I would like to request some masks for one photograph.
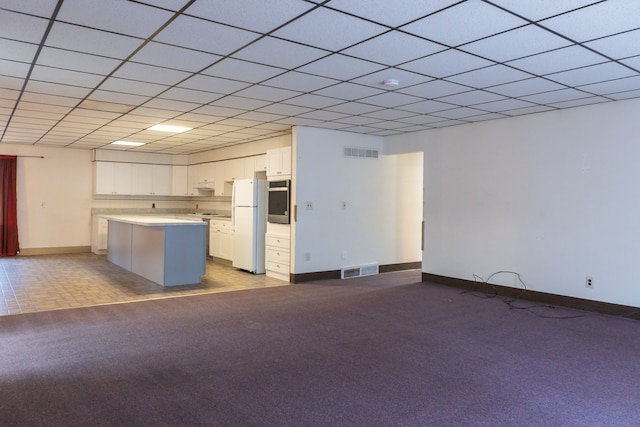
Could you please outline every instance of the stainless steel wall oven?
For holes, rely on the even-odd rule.
[[[268,184],[268,213],[267,220],[272,223],[289,224],[290,222],[290,180],[282,180],[280,181],[270,181]]]

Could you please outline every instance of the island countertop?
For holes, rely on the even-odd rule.
[[[183,217],[179,218],[168,216],[146,215],[138,215],[131,214],[127,215],[99,215],[99,217],[109,220],[143,226],[207,226],[200,218],[194,217],[194,219],[187,219]]]

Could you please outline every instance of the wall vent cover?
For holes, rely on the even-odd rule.
[[[344,156],[347,157],[365,158],[376,159],[379,157],[379,151],[376,149],[365,148],[353,147],[344,147]]]
[[[378,264],[371,264],[362,266],[345,268],[341,269],[341,279],[345,279],[357,277],[360,277],[379,274]]]

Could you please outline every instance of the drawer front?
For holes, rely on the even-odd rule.
[[[289,266],[288,262],[286,263],[281,263],[274,261],[268,261],[267,264],[266,269],[269,270],[280,273],[284,274],[288,274],[289,272]]]
[[[266,245],[268,246],[272,246],[280,248],[289,249],[290,247],[290,239],[287,237],[280,236],[276,235],[266,235]]]
[[[230,230],[232,229],[232,225],[230,221],[210,221],[210,228],[213,229],[226,230]]]
[[[267,260],[281,263],[285,263],[289,264],[289,250],[284,250],[277,248],[267,247]]]

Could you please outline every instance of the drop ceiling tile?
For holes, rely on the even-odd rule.
[[[517,99],[504,99],[502,100],[474,105],[474,108],[480,109],[485,111],[494,112],[506,112],[510,110],[514,110],[524,108],[535,106],[535,104]]]
[[[319,89],[336,84],[338,80],[331,79],[327,78],[294,71],[291,71],[268,80],[262,83],[263,85],[271,86],[303,92],[312,92]]]
[[[434,115],[449,119],[463,119],[467,117],[478,116],[476,115],[486,114],[486,112],[472,108],[466,107],[457,108],[435,112],[433,113]]]
[[[129,94],[138,95],[149,97],[155,96],[167,89],[167,86],[157,84],[114,77],[110,77],[103,82],[99,87],[100,90]]]
[[[533,25],[529,25],[524,27],[519,28],[484,39],[462,46],[462,50],[499,62],[503,62],[567,46],[572,43],[550,32]]]
[[[509,67],[504,65],[495,65],[493,66],[461,74],[448,78],[448,80],[461,84],[467,85],[471,87],[484,88],[530,78],[530,74]]]
[[[262,112],[279,115],[286,116],[293,116],[302,114],[313,110],[310,108],[284,104],[279,103],[277,104],[272,104],[261,108],[255,111],[258,112]]]
[[[480,1],[467,1],[403,27],[403,30],[449,46],[456,46],[527,24],[527,22],[500,9]],[[455,31],[452,31],[452,23],[455,23]]]
[[[40,17],[30,16],[19,13],[11,12],[0,9],[2,20],[2,25],[0,25],[0,38],[5,38],[24,42],[28,42],[38,44],[40,43],[45,33],[48,24],[48,20]]]
[[[30,80],[26,86],[26,91],[48,95],[57,95],[78,98],[83,98],[90,93],[91,89],[53,83],[36,81],[37,80]]]
[[[464,92],[469,91],[469,87],[442,80],[434,80],[429,82],[398,90],[400,92],[412,95],[430,99],[438,98]]]
[[[173,85],[186,79],[191,76],[191,73],[175,70],[147,65],[127,62],[114,73],[113,76],[128,79],[166,85]]]
[[[353,127],[345,128],[342,130],[355,133],[367,134],[371,134],[380,131],[380,129],[375,127],[363,126],[355,126]]]
[[[571,88],[568,88],[555,91],[542,93],[523,97],[521,98],[524,100],[540,104],[551,104],[559,102],[568,101],[584,98],[591,96],[590,94]]]
[[[181,9],[185,5],[190,1],[188,0],[138,0],[138,2],[159,7],[170,10],[177,11]]]
[[[20,109],[35,111],[49,112],[66,114],[72,110],[72,108],[68,106],[62,106],[46,104],[25,101],[21,100],[19,104]],[[13,107],[14,103],[13,101],[7,101],[6,102]],[[2,105],[4,101],[0,100],[0,105]]]
[[[21,92],[19,90],[3,89],[4,90],[0,90],[0,99],[7,100],[16,101],[19,97]]]
[[[590,97],[574,100],[555,103],[548,105],[560,108],[570,108],[574,107],[594,104],[606,102],[612,102],[608,99],[603,97],[597,96],[593,96],[595,97]]]
[[[319,8],[310,13],[305,15],[275,31],[272,35],[292,41],[332,51],[338,51],[361,41],[379,34],[387,30],[385,27],[367,21],[325,8]]]
[[[242,120],[249,120],[259,122],[269,122],[279,120],[285,117],[285,115],[278,114],[274,114],[260,111],[250,111],[235,117]],[[253,131],[259,133],[265,133],[262,131]]]
[[[305,107],[315,109],[320,109],[339,104],[345,102],[338,99],[322,96],[310,94],[305,94],[285,101],[286,105],[287,104]]]
[[[49,47],[44,47],[38,57],[37,63],[40,65],[96,74],[107,75],[113,71],[122,61],[100,56],[87,54]]]
[[[300,71],[325,77],[333,78],[339,80],[349,80],[378,71],[385,67],[374,63],[338,54],[334,54],[302,67],[297,71]]]
[[[30,63],[19,62],[11,60],[4,60],[0,59],[0,76],[8,76],[23,79],[28,75],[30,68]]]
[[[142,42],[140,39],[127,36],[119,35],[66,23],[56,22],[53,26],[45,42],[46,46],[54,47],[71,50],[79,52],[89,53],[114,58],[123,59],[129,56]]]
[[[177,85],[179,88],[183,88],[202,91],[206,91],[217,94],[229,94],[250,86],[250,84],[221,78],[202,75],[195,75]]]
[[[227,58],[202,72],[202,74],[217,77],[221,77],[244,82],[255,83],[261,82],[284,72],[283,69],[239,60],[231,58]]]
[[[547,75],[546,78],[569,86],[578,86],[626,77],[638,74],[627,68],[615,63],[610,62],[608,63],[600,64],[569,71]]]
[[[482,114],[474,116],[466,117],[464,119],[465,121],[470,122],[476,122],[492,120],[501,119],[508,117],[507,115],[496,113],[489,113],[487,114]]]
[[[168,20],[172,17],[173,13],[156,8],[146,6],[132,2],[115,2],[99,0],[65,0],[57,16],[57,20],[84,26],[142,38],[148,38]],[[144,19],[139,18],[144,15]]]
[[[537,0],[534,2],[506,0],[492,0],[492,2],[528,19],[535,21],[553,16],[591,4],[601,0],[573,0],[569,2],[553,0]]]
[[[640,2],[625,0],[610,0],[602,2],[562,15],[542,21],[542,25],[560,33],[578,42],[583,42],[611,35],[625,31],[637,29],[640,25],[638,18],[640,14]]]
[[[198,124],[194,127],[202,126],[204,124],[212,123],[223,118],[221,116],[217,117],[215,116],[196,113],[190,112],[176,117],[176,119],[181,121],[188,122],[192,122]],[[196,132],[195,131],[190,132]]]
[[[190,89],[175,87],[162,93],[159,97],[163,99],[177,100],[180,101],[191,102],[201,104],[207,104],[220,98],[225,95],[208,92]]]
[[[621,92],[613,94],[608,95],[607,97],[612,99],[615,100],[622,100],[636,98],[640,97],[640,90],[634,90],[636,91],[631,91]]]
[[[12,91],[21,90],[23,86],[24,81],[25,80],[17,77],[4,76],[0,81],[0,87],[4,91]]]
[[[394,120],[404,119],[415,115],[415,113],[401,110],[393,109],[384,109],[364,114],[364,116],[381,120],[385,120],[389,121]]]
[[[326,110],[316,110],[310,112],[299,115],[298,117],[311,119],[323,121],[330,121],[337,120],[348,116],[342,113],[333,112]]]
[[[77,97],[65,96],[50,95],[39,93],[30,92],[26,91],[22,96],[21,101],[39,102],[44,104],[66,106],[70,107],[74,107],[79,104],[84,96]],[[1,91],[0,93],[6,92],[5,91]]]
[[[297,117],[289,117],[275,122],[273,123],[285,124],[291,126],[305,126],[318,127],[324,122],[318,120],[308,119]]]
[[[190,111],[196,108],[200,107],[201,104],[192,103],[188,102],[172,100],[163,99],[159,98],[154,98],[145,103],[145,107],[153,108],[157,108],[170,111],[173,111],[176,115]]]
[[[640,76],[634,76],[625,78],[581,86],[580,89],[593,94],[602,95],[607,95],[622,92],[640,90]]]
[[[539,78],[538,77],[491,87],[488,91],[511,97],[517,97],[558,90],[564,88],[564,86],[544,78]]]
[[[0,38],[0,59],[3,59],[31,63],[35,56],[38,46],[35,44]]]
[[[132,113],[139,115],[152,117],[156,119],[154,124],[170,124],[165,122],[160,119],[171,119],[177,115],[174,112],[155,108],[150,108],[143,106],[135,108]]]
[[[504,96],[499,95],[485,91],[479,90],[471,90],[473,91],[464,92],[459,94],[438,98],[438,101],[445,102],[461,106],[466,105],[472,105],[490,102],[505,99]]]
[[[320,58],[329,54],[326,51],[319,49],[271,37],[264,37],[239,51],[234,54],[233,57],[240,59],[288,69],[293,69]]]
[[[393,79],[398,81],[398,86],[396,91],[400,91],[404,88],[434,80],[433,78],[397,68],[388,68],[351,80],[351,82],[369,86],[379,89],[389,90],[382,84],[386,80]]]
[[[381,110],[381,107],[362,103],[358,102],[348,102],[328,107],[327,109],[331,111],[341,112],[347,114],[354,115],[358,115],[380,110]]]
[[[79,86],[88,88],[92,88],[99,84],[104,78],[104,76],[90,73],[77,72],[73,71],[54,68],[36,65],[33,70],[30,79],[35,80],[54,83],[58,83],[66,85]]]
[[[403,0],[400,7],[395,7],[387,0],[367,0],[365,8],[360,0],[333,0],[326,6],[339,10],[363,17],[378,23],[392,27],[398,27],[414,20],[428,15],[458,2],[460,0],[430,0],[428,3],[423,0]]]
[[[605,58],[582,47],[577,45],[556,50],[509,62],[508,65],[533,74],[539,75],[543,75],[599,63],[606,61]]]
[[[234,94],[240,97],[251,98],[267,101],[277,102],[300,95],[300,92],[277,88],[259,85],[255,85],[239,91]]]
[[[401,109],[407,111],[423,114],[428,114],[439,111],[456,108],[456,105],[449,104],[442,102],[430,100],[431,101],[424,101],[413,104],[402,106]]]
[[[180,16],[154,38],[157,41],[203,51],[219,55],[227,55],[258,38],[259,35],[251,32],[226,26],[203,20],[186,16]]]
[[[51,120],[56,122],[63,118],[65,114],[61,113],[47,112],[27,110],[19,108],[14,112],[14,118],[26,118]]]
[[[586,46],[595,50],[614,59],[620,59],[640,55],[640,30],[636,30],[596,40],[591,42],[585,43]]]
[[[134,105],[138,105],[142,104],[150,99],[148,96],[144,96],[126,93],[118,92],[114,92],[103,90],[97,90],[93,91],[89,97],[90,100],[99,101],[109,102],[119,104]]]
[[[50,18],[58,2],[57,0],[43,0],[35,1],[13,0],[2,0],[2,8],[8,10],[24,13],[41,17]]]
[[[447,50],[424,58],[401,65],[400,68],[438,78],[441,78],[485,67],[495,63],[466,53],[454,50]]]
[[[279,0],[275,2],[265,2],[261,0],[235,0],[231,8],[227,2],[211,2],[199,1],[190,6],[185,13],[229,25],[259,32],[269,32],[313,7],[312,5],[298,0]]]
[[[391,31],[359,44],[345,50],[341,53],[351,56],[390,66],[394,66],[406,62],[444,50],[445,48],[439,45],[414,36],[396,31]]]
[[[368,125],[379,122],[382,120],[379,118],[374,117],[358,116],[349,116],[335,121],[344,124],[353,126]]]
[[[351,101],[370,96],[380,94],[386,91],[366,86],[349,83],[341,83],[314,92],[315,94],[325,96]]]
[[[221,106],[216,104],[207,105],[199,108],[191,112],[197,114],[208,115],[212,117],[231,117],[239,115],[245,113],[245,111],[240,109]]]
[[[151,42],[146,45],[131,58],[131,61],[151,65],[169,68],[191,72],[197,72],[211,65],[222,58],[221,56],[199,51],[169,45],[155,42]]]
[[[360,100],[360,102],[373,105],[390,108],[396,107],[402,105],[409,104],[421,101],[422,99],[417,97],[397,92],[386,92],[381,94],[365,98]]]
[[[229,95],[219,99],[214,102],[213,105],[218,106],[239,109],[244,111],[257,109],[265,106],[270,104],[270,101],[265,101],[256,99],[252,99],[233,95]]]

